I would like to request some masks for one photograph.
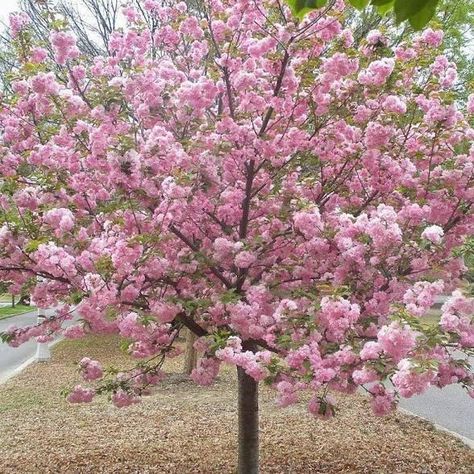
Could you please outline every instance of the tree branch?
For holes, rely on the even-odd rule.
[[[199,252],[200,250],[198,246],[197,246],[189,239],[178,229],[172,224],[169,227],[170,231],[174,234],[181,240],[190,248],[195,252]],[[215,267],[211,265],[207,266],[211,272],[228,288],[232,288],[232,284],[222,273],[222,272]]]

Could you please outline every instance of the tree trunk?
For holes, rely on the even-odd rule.
[[[197,365],[197,352],[193,345],[197,338],[197,337],[191,330],[187,330],[186,336],[185,358],[183,372],[189,376],[194,368],[195,369]]]
[[[22,295],[21,295],[17,303],[19,305],[24,305],[29,306],[30,304],[30,295],[28,294],[24,294]]]
[[[252,377],[248,376],[241,367],[237,367],[238,375],[238,403],[239,435],[238,439],[239,447],[238,474],[258,474],[259,470],[259,431],[258,422],[259,418],[258,413],[258,383]]]
[[[11,303],[12,308],[16,307],[15,306],[15,296],[13,293],[11,296],[12,305]]]

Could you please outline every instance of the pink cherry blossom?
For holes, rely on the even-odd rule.
[[[387,355],[391,357],[397,362],[406,356],[411,350],[415,348],[417,335],[408,325],[402,326],[399,322],[394,322],[387,326],[383,326],[379,331],[377,335],[377,340],[381,348]]]
[[[137,403],[141,400],[134,395],[124,390],[118,389],[112,396],[112,403],[118,408],[128,407],[129,406]]]
[[[71,403],[90,403],[95,395],[95,390],[90,388],[85,388],[79,385],[74,387],[72,392],[67,396],[67,400]]]
[[[409,360],[403,358],[398,365],[398,370],[392,378],[395,387],[403,397],[407,398],[424,393],[434,380],[437,374],[430,370],[422,371],[422,372],[414,370],[415,368]]]
[[[89,381],[95,380],[101,378],[103,374],[103,371],[100,363],[87,357],[83,357],[79,363],[80,369],[84,380]]]
[[[249,268],[250,266],[256,262],[257,258],[255,254],[251,252],[247,251],[243,251],[238,253],[235,257],[234,261],[237,267],[245,269]]]
[[[432,225],[424,229],[421,235],[422,237],[423,238],[435,244],[440,244],[442,241],[444,235],[444,231],[441,227],[436,225]]]
[[[394,392],[386,389],[382,384],[378,384],[371,388],[370,391],[372,395],[371,407],[375,415],[382,416],[387,414],[394,410],[396,406]]]
[[[22,12],[20,13],[13,13],[9,15],[9,24],[11,33],[14,38],[32,22],[29,17],[26,13]]]
[[[433,47],[439,47],[441,44],[443,40],[444,36],[444,32],[441,30],[434,30],[431,28],[429,28],[425,30],[421,36],[421,39],[429,45]]]

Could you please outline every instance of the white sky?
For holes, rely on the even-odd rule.
[[[9,13],[18,9],[18,1],[16,0],[0,0],[0,20],[3,22],[7,22]]]

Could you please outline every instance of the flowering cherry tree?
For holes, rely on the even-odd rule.
[[[140,11],[126,6],[127,28],[110,36],[109,57],[83,58],[65,24],[53,20],[49,46],[31,44],[28,16],[11,16],[11,26],[21,67],[13,73],[14,95],[1,97],[0,279],[13,282],[12,291],[28,288],[39,307],[57,307],[56,315],[41,324],[7,330],[2,338],[14,347],[33,337],[45,341],[61,330],[69,339],[93,333],[118,333],[139,362],[133,370],[114,373],[103,370],[99,362],[84,357],[79,366],[87,384],[76,386],[67,397],[70,402],[90,402],[96,395],[108,392],[117,407],[131,405],[163,379],[162,362],[181,353],[176,339],[184,327],[195,333],[200,358],[191,378],[200,385],[212,385],[223,363],[237,366],[239,391],[239,471],[246,474],[258,471],[258,383],[263,380],[274,386],[281,407],[297,402],[301,391],[311,392],[308,413],[325,419],[334,415],[336,408],[329,391],[351,393],[364,386],[377,416],[393,411],[399,398],[422,393],[429,387],[460,383],[473,395],[473,378],[467,357],[474,344],[473,302],[456,291],[465,268],[456,251],[473,228],[474,168],[473,128],[474,96],[463,108],[455,102],[456,67],[442,54],[443,31],[426,30],[412,42],[388,50],[382,33],[374,30],[358,49],[353,48],[351,31],[342,27],[344,3],[338,0],[296,22],[281,1],[208,0],[199,12],[188,12],[185,3],[145,1],[141,5],[156,21],[152,30],[142,22]],[[439,294],[454,292],[443,308],[439,325],[426,324],[423,319]],[[63,331],[61,325],[75,310],[80,322]]]

